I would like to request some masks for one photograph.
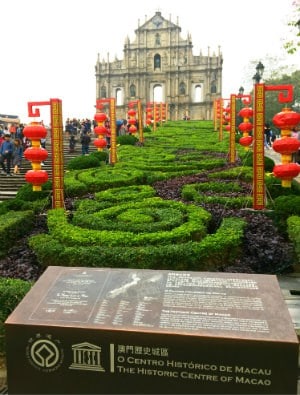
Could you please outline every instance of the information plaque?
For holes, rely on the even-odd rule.
[[[8,393],[13,394],[297,394],[298,340],[276,276],[232,273],[94,268],[72,268],[51,266],[46,270],[6,321]]]

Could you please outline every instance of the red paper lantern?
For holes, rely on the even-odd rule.
[[[128,123],[131,125],[135,125],[136,123],[136,119],[134,118],[130,118],[129,120],[128,118]]]
[[[253,109],[249,107],[245,107],[241,109],[238,114],[241,117],[246,118],[248,119],[253,116]]]
[[[252,136],[243,136],[245,137],[241,137],[239,141],[240,144],[245,147],[248,148],[251,144],[253,140]]]
[[[107,119],[107,115],[104,113],[99,112],[94,115],[94,119],[96,122],[101,124],[102,123]]]
[[[273,118],[273,122],[275,126],[281,129],[289,129],[291,130],[297,126],[300,122],[300,113],[293,111],[288,108],[284,108],[281,112],[277,113]]]
[[[274,150],[275,151],[283,155],[290,155],[295,152],[300,148],[300,141],[295,138],[291,137],[286,137],[284,138],[275,140],[272,146]]]
[[[135,133],[137,132],[137,127],[135,125],[131,125],[129,128],[129,132],[134,134]]]
[[[296,163],[289,163],[285,164],[279,164],[274,166],[273,170],[273,174],[282,181],[282,187],[291,187],[291,180],[296,177],[297,177],[300,172],[300,166]]]
[[[46,137],[47,135],[47,130],[44,126],[37,122],[32,122],[32,123],[24,127],[23,131],[23,135],[29,139],[32,140],[39,140]]]
[[[47,159],[48,155],[48,154],[47,150],[41,147],[28,147],[24,152],[24,157],[28,160],[32,162],[41,162]]]
[[[94,140],[94,144],[97,148],[100,151],[104,149],[107,145],[107,143],[106,139],[100,138]]]
[[[107,132],[107,128],[103,126],[98,126],[94,128],[94,131],[97,135],[102,136],[106,136]]]
[[[251,131],[252,131],[253,127],[252,123],[248,122],[243,122],[239,124],[238,129],[244,133],[247,132],[247,133]]]
[[[128,114],[130,117],[134,117],[136,115],[136,111],[134,109],[130,109],[128,112]]]
[[[41,191],[41,185],[45,183],[48,179],[48,175],[46,171],[44,170],[30,170],[26,172],[25,177],[26,181],[32,184],[33,184],[33,191]]]

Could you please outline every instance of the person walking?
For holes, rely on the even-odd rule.
[[[13,175],[10,173],[11,169],[11,165],[13,150],[14,147],[12,142],[11,141],[11,137],[10,133],[5,133],[4,136],[4,141],[1,145],[0,150],[0,162],[2,169],[2,174],[6,173],[7,177]],[[5,164],[6,162],[6,166],[5,168]]]
[[[20,172],[20,167],[22,163],[23,153],[23,148],[21,140],[19,138],[15,138],[14,142],[13,159],[13,164],[14,168],[13,173],[15,174],[19,174]]]

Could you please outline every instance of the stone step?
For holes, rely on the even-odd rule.
[[[15,175],[8,177],[4,174],[0,174],[0,202],[10,199],[13,199],[16,195],[21,186],[22,186],[26,183],[25,176],[26,172],[31,169],[31,162],[23,158],[20,174]],[[63,153],[64,161],[64,166],[68,163],[70,159],[81,155],[81,147],[79,143],[75,148],[75,153],[69,153],[69,143],[67,137],[64,141]],[[42,169],[47,171],[49,177],[51,180],[52,170],[52,162],[51,164],[52,156],[50,143],[50,139],[48,145],[46,148],[48,152],[48,157]],[[92,142],[90,145],[90,152],[96,151],[96,148]]]

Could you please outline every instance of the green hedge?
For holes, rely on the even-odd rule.
[[[8,212],[0,216],[0,243],[1,247],[0,252],[0,258],[5,256],[7,252],[14,244],[16,240],[22,237],[31,230],[34,222],[34,215],[33,211],[8,211]]]
[[[3,278],[0,277],[0,354],[5,353],[5,339],[4,332],[5,334],[4,323],[9,315],[16,307],[20,302],[32,286],[32,282],[25,281],[17,279]]]
[[[300,217],[295,215],[294,216],[290,216],[287,220],[287,228],[289,239],[293,242],[294,250],[296,255],[297,263],[300,263]]]
[[[31,247],[37,255],[39,262],[44,266],[53,265],[99,267],[118,267],[164,269],[177,270],[216,270],[220,266],[224,266],[232,264],[239,255],[241,251],[245,221],[238,218],[225,218],[216,233],[204,236],[201,241],[194,241],[190,240],[174,244],[167,243],[162,240],[160,245],[150,245],[147,243],[144,245],[134,246],[123,244],[113,246],[105,244],[94,245],[90,244],[88,247],[78,242],[70,244],[66,244],[61,238],[56,238],[50,230],[50,234],[43,234],[32,236],[29,242]]]

